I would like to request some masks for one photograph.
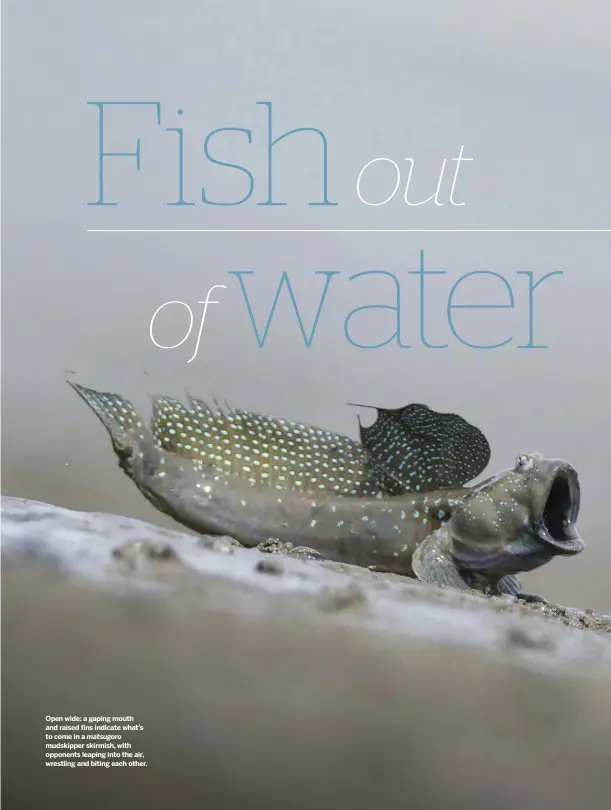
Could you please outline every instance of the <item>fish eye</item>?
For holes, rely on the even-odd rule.
[[[521,454],[516,457],[516,467],[523,469],[528,468],[532,463],[532,459],[529,455]]]

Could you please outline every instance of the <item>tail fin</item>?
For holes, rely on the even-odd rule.
[[[68,380],[67,382],[91,408],[96,414],[109,433],[115,452],[122,458],[131,455],[133,450],[145,443],[152,441],[151,434],[138,415],[132,404],[127,400],[118,395],[106,392],[98,392]]]

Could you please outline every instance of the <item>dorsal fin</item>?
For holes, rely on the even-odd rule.
[[[359,422],[361,440],[370,460],[370,467],[381,490],[389,494],[398,494],[408,489],[419,492],[463,486],[484,471],[490,459],[490,446],[483,432],[457,414],[436,412],[425,405],[414,403],[395,410],[376,407],[377,419],[371,427],[363,427]]]
[[[480,431],[455,414],[440,414],[423,405],[410,405],[394,410],[377,408],[377,421],[367,429],[360,426],[362,445],[346,436],[307,424],[232,408],[211,407],[203,400],[189,396],[189,409],[173,398],[158,396],[153,398],[154,408],[151,428],[155,441],[166,450],[211,464],[223,472],[241,476],[254,483],[267,483],[281,489],[296,489],[310,493],[324,492],[344,496],[373,496],[380,492],[391,495],[462,486],[480,473],[488,463],[490,452],[488,442]]]
[[[361,444],[345,436],[306,424],[232,408],[223,409],[218,405],[213,409],[203,400],[189,396],[189,409],[173,398],[158,396],[153,399],[152,433],[157,443],[166,450],[215,465],[220,471],[242,476],[254,483],[268,483],[280,489],[296,489],[310,493],[328,492],[346,496],[375,495],[377,491],[375,483],[368,474],[366,455]]]

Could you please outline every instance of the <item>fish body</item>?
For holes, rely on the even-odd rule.
[[[129,401],[117,395],[97,392],[69,382],[106,426],[121,466],[151,503],[184,525],[200,533],[231,535],[243,545],[252,547],[271,538],[306,547],[324,558],[406,575],[457,588],[517,593],[520,587],[514,575],[541,565],[558,554],[576,554],[584,545],[574,529],[580,501],[577,474],[567,462],[520,455],[514,468],[472,487],[460,486],[422,492],[359,494],[364,484],[373,490],[380,477],[367,466],[368,455],[344,437],[300,424],[306,442],[297,442],[296,461],[279,441],[293,442],[291,430],[277,432],[278,420],[237,412],[239,442],[227,416],[204,412],[205,405],[180,410],[173,400],[158,397],[151,431],[146,427]],[[448,469],[449,450],[437,465],[414,456],[410,469],[420,469],[425,488]],[[333,475],[321,476],[322,464],[329,462],[329,450],[341,449]],[[390,467],[391,486],[406,484],[394,471],[400,468],[400,460]],[[362,465],[349,467],[358,474],[346,472],[346,453],[352,453]],[[261,445],[264,423],[273,440],[262,442],[269,449],[252,452]],[[345,493],[336,489],[337,473],[343,473]],[[311,466],[303,474],[301,455],[310,459]],[[244,430],[254,431],[249,441]],[[376,443],[385,445],[378,432]]]
[[[252,547],[271,538],[309,548],[328,559],[410,575],[412,555],[419,543],[450,517],[452,508],[460,501],[463,490],[419,495],[354,498],[338,497],[328,493],[314,495],[292,490],[278,490],[266,484],[251,483],[241,477],[224,473],[194,460],[184,459],[150,445],[143,454],[129,461],[131,475],[148,499],[164,504],[164,511],[196,532],[229,535],[245,546]]]

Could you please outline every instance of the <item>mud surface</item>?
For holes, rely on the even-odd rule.
[[[21,499],[3,498],[2,531],[3,727],[4,807],[125,808],[318,808],[469,808],[493,805],[497,808],[607,808],[611,794],[611,639],[608,617],[554,606],[520,605],[508,599],[484,599],[426,587],[411,581],[341,565],[293,558],[285,547],[272,554],[242,549],[230,538],[199,538],[116,516],[75,512]],[[132,715],[145,726],[138,738],[148,766],[137,771],[44,768],[44,716],[73,714]]]

